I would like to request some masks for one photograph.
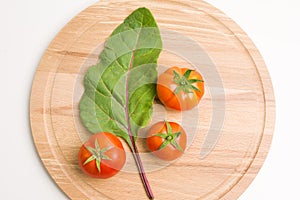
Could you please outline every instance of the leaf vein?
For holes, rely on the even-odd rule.
[[[108,118],[114,122],[115,122],[125,129],[126,131],[126,126],[117,120],[113,118],[107,113],[104,111],[104,109],[99,106],[95,100],[94,102],[94,99],[88,95],[86,95],[97,107],[97,108],[103,112]],[[124,131],[123,129],[122,131]],[[98,121],[98,118],[97,119]]]
[[[136,110],[138,106],[138,105],[143,97],[146,95],[149,90],[152,90],[152,88],[147,88],[149,89],[142,94],[144,95],[141,95],[138,99],[138,100],[135,104],[135,106],[133,110],[129,113],[129,116],[131,116]]]
[[[121,103],[123,102],[120,102],[116,96],[115,97],[114,92],[109,89],[105,82],[101,79],[101,81],[107,90],[110,92],[111,96],[109,97],[111,97],[117,101],[123,108],[125,106]],[[98,90],[97,87],[96,90]]]
[[[110,91],[106,86],[106,88],[111,95],[109,96],[104,94],[104,93],[94,86],[94,83],[93,85],[91,80],[87,78],[86,80],[87,80],[92,84],[90,84],[92,88],[95,91],[103,96],[114,99],[121,107],[124,107],[124,105],[120,102],[118,100]],[[101,82],[105,85],[103,81],[101,79]]]

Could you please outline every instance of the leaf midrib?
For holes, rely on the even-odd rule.
[[[134,56],[135,58],[135,53],[138,43],[140,36],[141,31],[143,27],[142,25],[139,29],[138,34],[137,32],[137,37],[134,48],[132,52],[132,55],[130,60],[129,67],[126,77],[126,86],[125,93],[126,91],[125,100],[125,113],[126,117],[127,127],[128,134],[133,145],[134,145],[135,141],[134,142],[134,137],[131,131],[130,119],[129,108],[129,82],[130,72],[133,66]],[[144,19],[144,15],[141,16],[143,16],[141,21],[145,20]]]

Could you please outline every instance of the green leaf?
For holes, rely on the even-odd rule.
[[[183,76],[187,79],[188,79],[190,75],[193,70],[186,70],[186,71]]]
[[[181,132],[177,132],[173,134],[175,139],[178,138],[181,134]]]
[[[157,136],[162,138],[165,139],[169,136],[168,135],[163,133],[157,133],[159,134],[154,134],[154,136]]]
[[[85,74],[84,81],[85,91],[80,102],[80,116],[83,123],[91,133],[104,132],[102,131],[110,132],[126,140],[130,147],[132,148],[137,136],[138,130],[148,124],[151,117],[154,98],[156,94],[157,66],[157,60],[162,48],[162,43],[159,30],[154,18],[149,10],[145,8],[139,8],[126,18],[123,23],[116,28],[107,40],[104,48],[99,57],[99,61],[95,66],[91,66]]]
[[[179,73],[174,70],[173,69],[174,78],[173,79],[175,83],[179,84],[181,80],[181,77]]]
[[[95,148],[91,148],[93,147],[87,145],[85,146],[92,155],[82,164],[85,165],[94,160],[96,161],[96,166],[99,173],[101,169],[100,164],[101,166],[101,160],[111,160],[111,158],[104,153],[114,147],[112,146],[106,147],[102,149],[100,147],[98,141],[98,139],[96,139],[95,142]]]
[[[166,147],[167,146],[169,145],[167,144],[171,143],[167,140],[165,140],[158,149],[159,150],[160,150]]]
[[[96,159],[97,158],[93,155],[92,155],[82,164],[85,165],[92,161]]]
[[[205,82],[203,80],[195,79],[189,79],[188,81],[190,84],[198,82]]]
[[[101,151],[100,147],[99,146],[98,139],[95,139],[95,148],[97,152]]]
[[[184,74],[182,77],[180,74],[179,74],[174,70],[173,69],[174,76],[173,80],[177,85],[176,89],[174,91],[175,94],[178,94],[181,90],[185,93],[193,93],[193,89],[194,90],[201,92],[200,89],[191,84],[198,82],[204,82],[203,80],[197,79],[189,79],[191,72],[195,70],[192,70],[188,69]]]
[[[191,85],[192,89],[197,91],[200,92],[201,92],[201,90],[193,85]]]
[[[154,18],[151,13],[147,8],[139,8],[127,17],[112,33],[106,42],[104,48],[99,57],[99,62],[95,65],[90,67],[87,71],[84,78],[84,84],[85,90],[80,102],[80,116],[83,123],[91,133],[106,132],[110,132],[124,139],[128,144],[133,154],[144,187],[150,200],[154,198],[143,167],[135,142],[139,129],[146,126],[149,122],[151,118],[154,98],[156,94],[157,68],[157,60],[162,49],[162,42],[159,30]]]
[[[179,86],[178,85],[174,91],[175,94],[177,94],[181,91],[180,90],[184,89],[184,87],[180,85]]]
[[[176,140],[173,140],[170,142],[172,145],[173,146],[178,150],[182,152],[183,152],[183,151],[181,147],[177,142]]]
[[[110,157],[104,154],[102,156],[103,161],[104,160],[112,160]]]
[[[104,154],[106,152],[113,148],[113,146],[112,146],[108,146],[110,147],[106,147],[101,150]]]
[[[91,154],[96,155],[97,155],[97,150],[89,146],[85,146]]]
[[[101,166],[100,168],[101,160],[100,159],[96,159],[96,165],[99,173],[100,171],[101,173]]]
[[[192,86],[186,85],[188,86],[185,86],[183,87],[183,91],[186,93],[193,93],[191,90]]]
[[[172,128],[170,124],[166,119],[165,121],[167,129],[167,133],[170,134],[172,134]]]

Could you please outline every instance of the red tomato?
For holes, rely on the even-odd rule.
[[[78,159],[79,165],[82,171],[89,176],[95,178],[108,178],[114,175],[124,166],[126,159],[126,155],[122,144],[118,138],[114,135],[110,133],[106,132],[101,132],[94,135],[86,142],[82,146],[79,151],[78,155]]]
[[[153,125],[148,132],[147,138],[146,142],[149,150],[155,155],[159,158],[165,160],[169,161],[174,160],[180,157],[183,153],[186,147],[187,138],[184,129],[178,124],[174,122],[170,122],[167,121],[163,122],[159,122]]]
[[[193,108],[197,105],[204,94],[204,82],[202,76],[197,71],[188,69],[186,68],[172,67],[159,76],[157,83],[157,95],[160,100],[166,107],[177,110],[189,110]]]

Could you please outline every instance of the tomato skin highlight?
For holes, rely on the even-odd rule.
[[[172,132],[179,132],[181,133],[176,139],[177,144],[181,147],[182,151],[179,150],[172,145],[170,144],[161,149],[159,149],[166,139],[155,135],[160,133],[165,134],[168,132],[166,122],[162,121],[155,124],[149,129],[147,136],[146,143],[149,150],[157,157],[163,160],[167,161],[171,161],[181,157],[186,147],[187,139],[186,133],[185,132],[183,128],[178,124],[174,122],[169,122],[170,125],[172,129]]]
[[[78,163],[82,171],[87,175],[91,177],[96,178],[104,179],[112,177],[120,171],[124,165],[126,160],[126,154],[124,150],[123,146],[119,138],[112,134],[107,132],[100,132],[90,137],[90,139],[83,144],[80,149],[78,153]],[[87,147],[95,148],[95,140],[97,140],[99,145],[100,149],[109,148],[104,154],[108,159],[101,159],[100,164],[100,171],[98,170],[97,165],[95,159],[85,164],[85,163],[92,155],[92,154]]]
[[[201,82],[195,82],[190,85],[194,86],[199,90],[191,90],[188,93],[181,89],[178,93],[175,93],[176,88],[180,85],[174,81],[174,71],[182,76],[190,69],[186,68],[180,68],[175,66],[168,69],[158,77],[157,86],[157,95],[160,101],[167,107],[171,109],[182,111],[191,109],[198,105],[205,92],[204,87],[204,83],[201,74],[194,70],[192,70],[187,80],[195,79],[202,80]]]

